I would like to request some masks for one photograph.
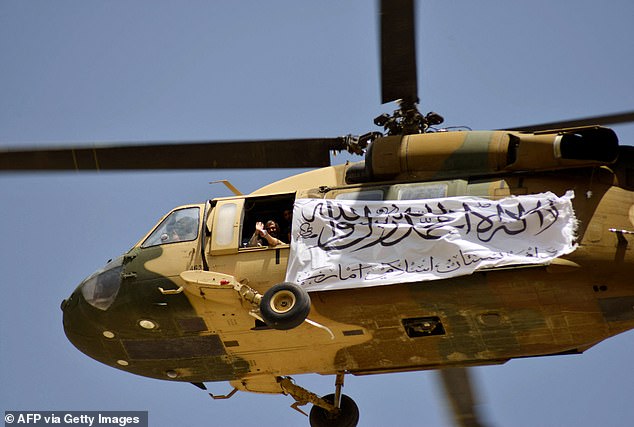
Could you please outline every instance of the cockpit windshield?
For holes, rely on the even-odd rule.
[[[198,207],[194,207],[176,210],[167,216],[142,244],[141,247],[144,248],[163,244],[197,240],[195,239],[198,238],[200,210]]]

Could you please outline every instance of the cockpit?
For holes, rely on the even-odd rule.
[[[200,212],[200,208],[196,207],[189,207],[172,211],[141,244],[142,249],[163,244],[190,241],[196,240],[198,236]]]
[[[146,255],[141,257],[145,262],[155,257],[160,253],[164,255],[175,254],[170,249],[173,243],[193,242],[197,240],[200,228],[201,206],[189,206],[175,209],[166,216],[140,244],[140,250],[149,249]],[[84,298],[88,304],[103,311],[108,310],[115,300],[118,294],[124,278],[136,278],[140,271],[131,272],[126,270],[138,270],[138,268],[129,266],[130,261],[142,253],[133,248],[130,252],[110,261],[103,267],[82,281],[79,287]],[[182,257],[175,257],[166,256],[161,264],[171,267],[170,261],[174,259],[182,259]],[[173,250],[187,251],[191,248],[185,248],[180,245],[174,245]],[[156,248],[165,244],[164,249]],[[180,272],[176,267],[176,273]],[[156,252],[155,248],[161,251]]]

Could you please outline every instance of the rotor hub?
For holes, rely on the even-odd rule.
[[[374,119],[374,124],[382,127],[388,135],[403,135],[425,133],[429,131],[431,127],[443,123],[444,118],[437,113],[433,112],[429,112],[424,116],[419,112],[414,103],[408,103],[402,102],[399,109],[394,111],[392,115],[385,113],[379,116]]]

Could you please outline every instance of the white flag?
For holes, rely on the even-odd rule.
[[[571,201],[574,195],[571,191],[561,197],[549,192],[533,195],[513,196],[497,201],[476,197],[453,197],[419,200],[364,201],[358,200],[296,199],[293,215],[291,250],[286,277],[286,281],[297,283],[309,290],[341,289],[441,279],[470,274],[477,270],[514,265],[544,264],[575,249],[574,236],[576,221]]]

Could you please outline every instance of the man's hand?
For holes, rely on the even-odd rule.
[[[264,229],[264,224],[261,222],[256,222],[255,229],[258,234],[262,237],[265,237],[267,233]]]

